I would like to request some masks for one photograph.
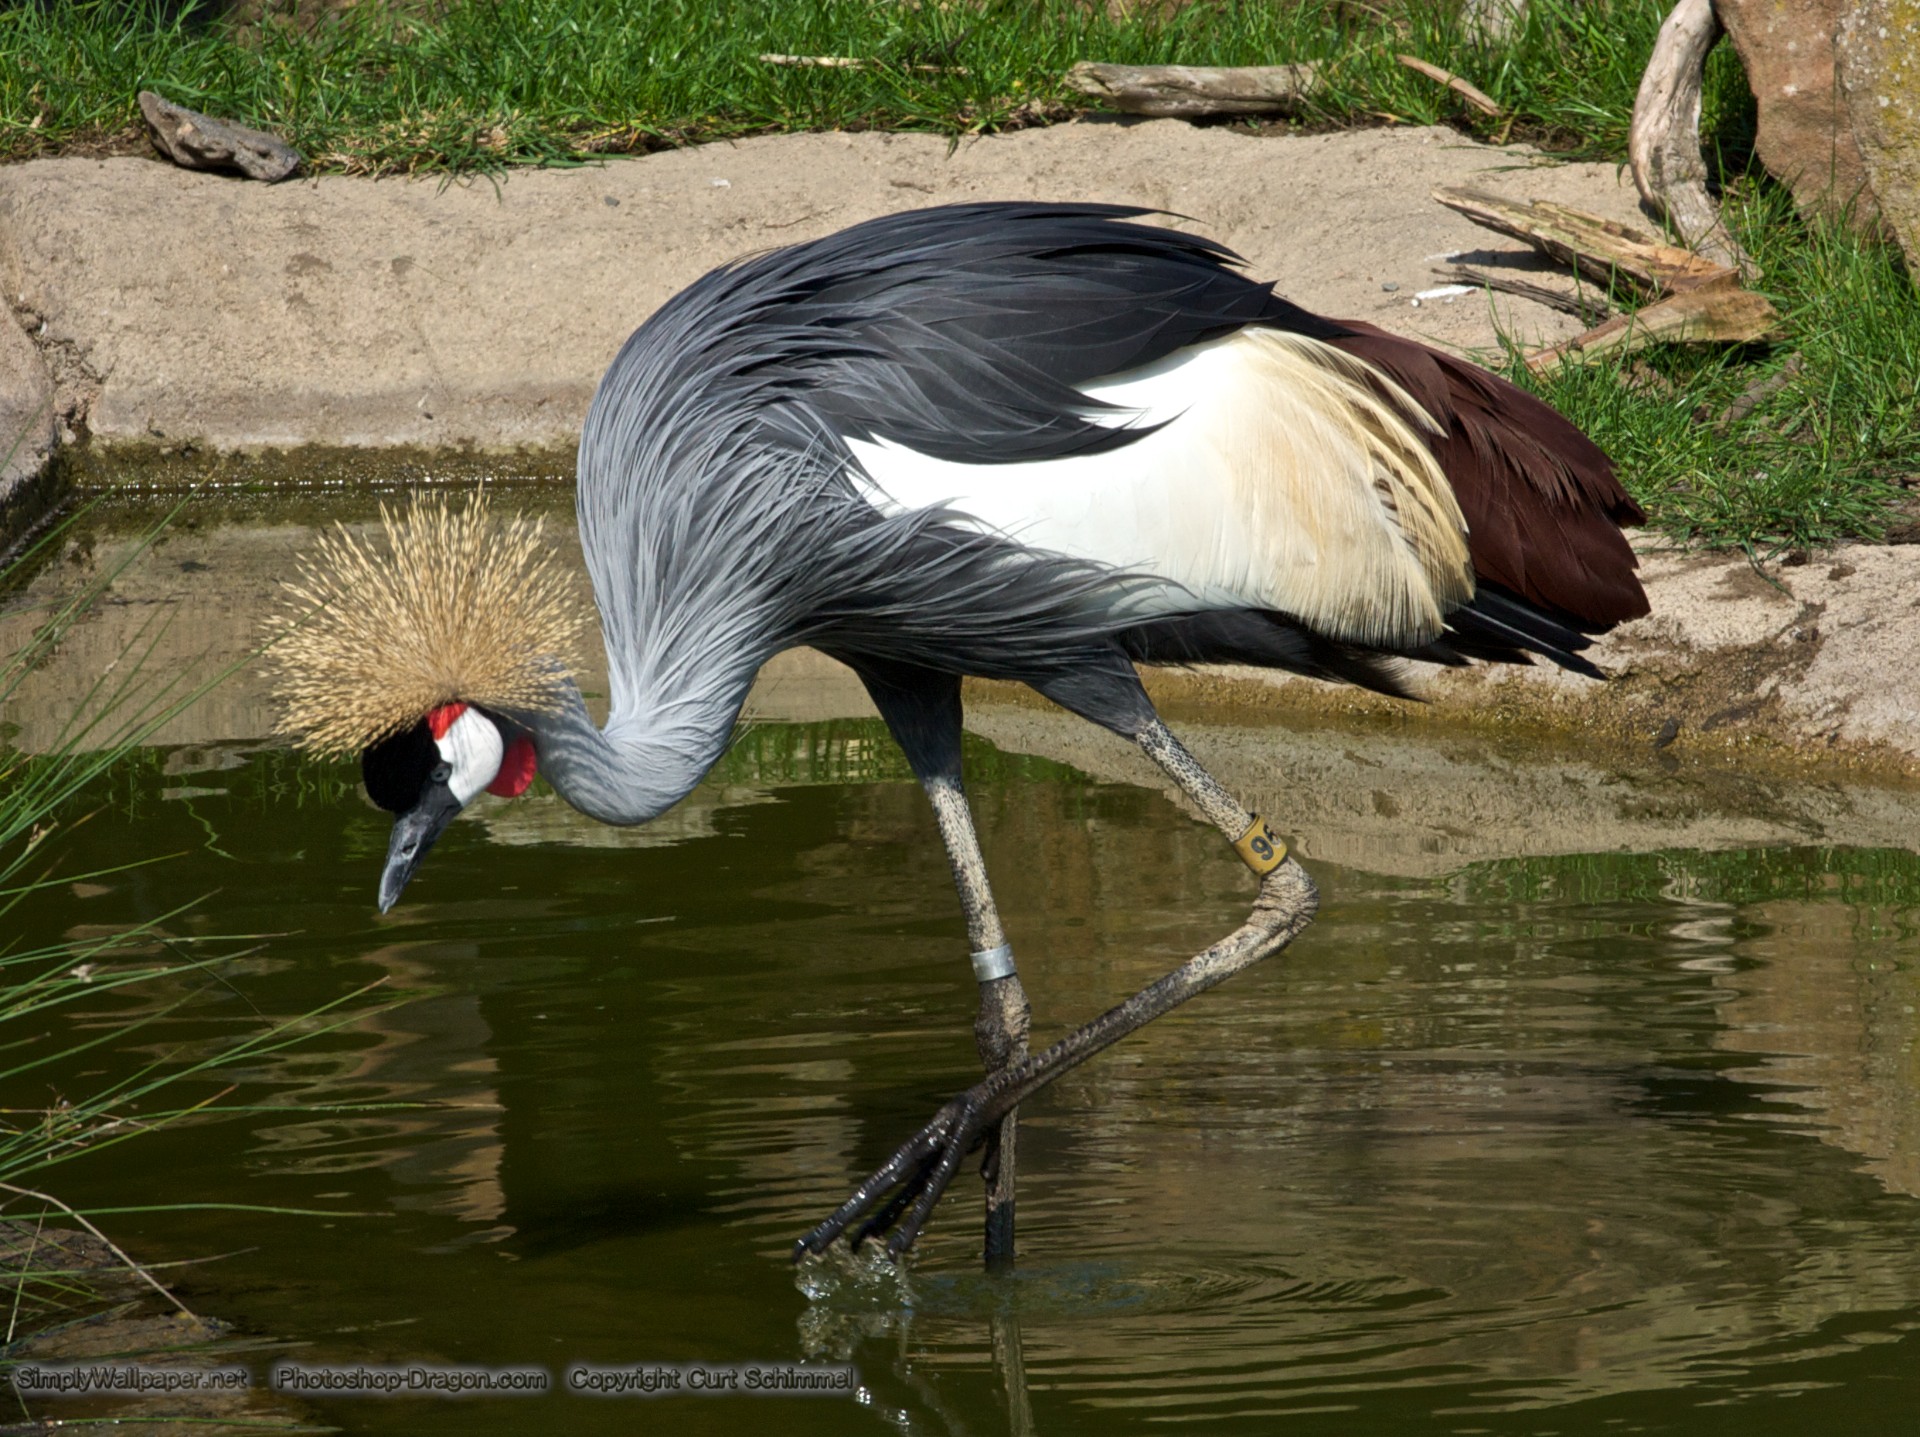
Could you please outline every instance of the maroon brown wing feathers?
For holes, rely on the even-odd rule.
[[[1615,479],[1611,462],[1581,431],[1546,404],[1510,383],[1472,364],[1358,321],[1336,321],[1350,333],[1329,342],[1380,369],[1402,387],[1445,428],[1444,434],[1427,436],[1436,458],[1451,483],[1469,527],[1469,547],[1477,575],[1576,622],[1593,631],[1648,613],[1649,603],[1634,571],[1638,564],[1620,527],[1644,522],[1645,514]]]

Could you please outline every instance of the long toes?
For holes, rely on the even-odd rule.
[[[941,1196],[958,1170],[960,1162],[971,1146],[967,1129],[962,1127],[950,1140],[938,1163],[931,1168],[909,1213],[888,1239],[888,1252],[896,1258],[911,1247]]]
[[[920,1191],[928,1171],[936,1165],[928,1161],[945,1148],[953,1124],[952,1114],[946,1109],[898,1150],[848,1197],[829,1217],[796,1242],[792,1260],[799,1262],[809,1253],[822,1253],[863,1213],[876,1205],[890,1190],[904,1183],[915,1195]],[[855,1245],[870,1233],[871,1224],[855,1240]]]
[[[909,1206],[922,1194],[937,1165],[928,1161],[902,1186],[884,1206],[867,1219],[849,1239],[849,1246],[856,1251],[870,1238],[882,1235],[892,1229]]]
[[[872,1206],[902,1178],[902,1155],[898,1153],[889,1162],[863,1183],[829,1216],[796,1243],[794,1257],[796,1262],[808,1254],[822,1252],[843,1234],[846,1228]]]

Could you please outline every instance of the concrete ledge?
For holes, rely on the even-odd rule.
[[[1120,201],[1172,210],[1247,255],[1253,271],[1310,308],[1372,320],[1459,349],[1494,345],[1496,323],[1528,338],[1561,338],[1578,328],[1570,318],[1524,301],[1468,295],[1413,304],[1440,255],[1493,250],[1522,270],[1539,262],[1428,200],[1432,185],[1478,183],[1635,219],[1635,195],[1610,165],[1552,165],[1523,149],[1491,149],[1441,129],[1394,129],[1276,140],[1157,121],[1073,124],[963,142],[918,135],[795,134],[668,152],[577,171],[527,171],[459,184],[331,178],[266,187],[136,159],[39,161],[0,170],[0,282],[51,371],[65,438],[87,450],[89,478],[110,480],[123,460],[137,478],[200,470],[225,455],[309,449],[458,451],[471,454],[569,455],[595,384],[626,335],[664,299],[718,263],[897,209],[988,198]]]
[[[5,553],[45,507],[52,484],[50,465],[56,442],[53,383],[35,343],[19,326],[0,313],[0,553]]]

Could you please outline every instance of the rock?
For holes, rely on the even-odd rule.
[[[302,165],[302,155],[275,136],[188,110],[150,91],[141,91],[137,98],[154,144],[176,165],[195,170],[234,171],[252,179],[275,183],[290,176]]]
[[[37,519],[44,488],[38,482],[44,475],[57,442],[53,383],[36,345],[4,306],[0,306],[0,369],[0,551],[4,551],[20,531]]]
[[[1920,5],[1913,0],[1853,0],[1841,22],[1837,44],[1840,80],[1851,125],[1851,142],[1857,146],[1880,218],[1903,246],[1911,272],[1920,277]]]
[[[1757,153],[1771,174],[1790,186],[1801,209],[1836,213],[1853,200],[1860,219],[1871,219],[1873,203],[1866,172],[1839,85],[1835,43],[1843,13],[1855,8],[1855,0],[1715,0],[1715,9],[1746,70],[1758,113]]]

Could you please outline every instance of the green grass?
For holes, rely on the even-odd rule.
[[[150,0],[46,0],[0,13],[0,159],[128,143],[139,88],[286,135],[322,172],[484,172],[518,164],[567,164],[698,140],[785,130],[884,128],[960,134],[1064,119],[1084,108],[1062,77],[1080,59],[1229,65],[1314,60],[1325,84],[1299,124],[1447,123],[1486,139],[1525,139],[1569,155],[1621,161],[1636,85],[1670,0],[1535,0],[1520,33],[1491,46],[1466,32],[1449,0],[1233,0],[1127,8],[1094,0],[370,0],[303,30],[281,20],[243,29],[197,13],[166,20]],[[1709,63],[1702,126],[1728,185],[1730,222],[1766,269],[1761,284],[1785,314],[1786,336],[1772,348],[1662,348],[1636,360],[1595,362],[1539,382],[1519,376],[1582,424],[1615,458],[1658,529],[1678,539],[1768,553],[1884,533],[1893,504],[1920,473],[1920,302],[1894,251],[1800,219],[1752,161],[1753,107],[1737,58],[1722,44]],[[1490,119],[1394,59],[1408,52],[1468,77],[1506,111]],[[1798,354],[1797,377],[1744,418],[1718,429],[1713,422],[1741,392]],[[861,57],[861,69],[792,69],[762,64],[761,52]]]
[[[1658,0],[1579,5],[1539,0],[1522,34],[1491,51],[1465,32],[1449,3],[1395,4],[1392,18],[1367,5],[1239,0],[1128,12],[1093,0],[477,0],[395,7],[371,0],[304,31],[281,21],[241,30],[193,14],[167,21],[149,0],[46,0],[0,14],[0,157],[47,152],[136,124],[138,88],[283,134],[324,169],[364,172],[575,162],[598,154],[743,133],[851,127],[965,133],[1067,114],[1083,104],[1061,81],[1079,59],[1231,65],[1314,59],[1324,65],[1325,90],[1304,118],[1324,124],[1456,121],[1489,134],[1508,130],[1394,60],[1403,51],[1463,73],[1511,110],[1512,133],[1599,155],[1620,151],[1640,70],[1666,6]],[[878,63],[859,69],[789,69],[761,63],[762,52],[859,57]],[[1738,99],[1738,70],[1719,65],[1708,95],[1709,120]]]
[[[1920,295],[1894,247],[1862,238],[1837,224],[1802,222],[1779,186],[1758,180],[1738,188],[1723,208],[1730,227],[1762,268],[1754,287],[1769,295],[1784,317],[1785,337],[1769,347],[1659,346],[1640,355],[1570,366],[1542,379],[1514,374],[1588,431],[1610,454],[1658,529],[1682,541],[1745,548],[1763,557],[1851,538],[1878,538],[1920,472]],[[1736,397],[1790,367],[1792,377],[1739,421],[1721,422]]]

